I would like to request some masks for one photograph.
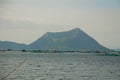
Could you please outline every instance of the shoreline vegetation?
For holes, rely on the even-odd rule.
[[[17,50],[8,49],[6,50],[3,49],[1,50],[0,51],[1,52],[5,53],[7,51],[18,51],[25,52],[38,53],[92,53],[99,56],[120,56],[120,51],[111,50],[109,51],[101,51],[95,50],[97,51],[83,50],[78,51],[70,50],[63,51],[61,50],[25,50],[27,49]]]

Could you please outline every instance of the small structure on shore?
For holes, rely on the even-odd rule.
[[[24,48],[22,51],[23,52],[27,52]]]

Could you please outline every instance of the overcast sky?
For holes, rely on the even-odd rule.
[[[12,41],[20,43],[24,43],[28,44],[34,41],[43,35],[44,33],[49,32],[57,32],[69,30],[75,28],[79,28],[95,39],[101,44],[109,48],[120,48],[120,0],[0,0],[0,40],[5,41]]]

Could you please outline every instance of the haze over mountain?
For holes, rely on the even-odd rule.
[[[78,28],[76,28],[69,31],[61,32],[53,32],[55,33],[51,32],[48,32],[38,39],[29,45],[31,48],[31,49],[35,49],[48,50],[100,50],[104,51],[105,50],[109,50],[98,43],[98,42],[84,32]]]

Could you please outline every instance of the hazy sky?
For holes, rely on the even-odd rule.
[[[12,41],[20,43],[24,43],[28,44],[34,41],[38,38],[42,36],[44,33],[49,32],[53,32],[64,31],[69,30],[75,28],[79,28],[81,29],[95,39],[101,44],[109,48],[120,48],[120,0],[0,0],[0,40],[6,41]]]

